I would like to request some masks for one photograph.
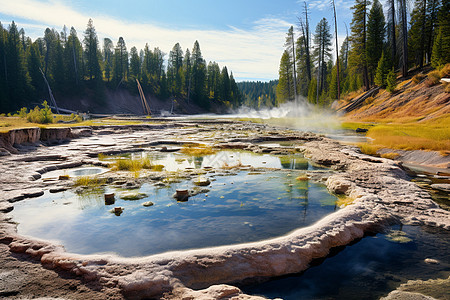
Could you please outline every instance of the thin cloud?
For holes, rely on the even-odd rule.
[[[77,29],[80,40],[89,18],[92,18],[101,44],[104,37],[108,37],[115,43],[122,35],[129,50],[133,45],[142,50],[147,42],[152,47],[158,47],[167,54],[177,42],[185,49],[191,49],[196,39],[199,41],[204,58],[208,61],[216,61],[232,70],[235,78],[253,78],[263,80],[274,79],[278,77],[278,68],[286,33],[291,24],[279,18],[263,18],[254,22],[253,26],[249,29],[242,29],[230,26],[228,30],[170,29],[170,25],[164,26],[160,24],[140,23],[122,20],[99,14],[87,14],[78,12],[73,8],[58,1],[42,2],[35,0],[8,1],[0,0],[3,14],[11,17],[25,19],[28,24],[23,24],[25,30],[32,26],[37,27],[52,27],[59,30],[65,25]],[[43,32],[30,37],[34,38],[42,36]]]

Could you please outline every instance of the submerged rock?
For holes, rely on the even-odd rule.
[[[148,195],[144,193],[134,192],[125,192],[120,195],[120,197],[121,199],[126,200],[137,200],[142,199],[148,196]]]
[[[200,177],[198,178],[194,181],[194,184],[197,186],[207,186],[212,182],[207,178]]]

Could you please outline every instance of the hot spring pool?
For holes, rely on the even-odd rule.
[[[45,193],[42,197],[17,202],[12,213],[14,221],[18,223],[18,233],[42,239],[54,240],[63,245],[69,253],[89,254],[111,252],[127,257],[148,255],[171,251],[241,243],[261,240],[281,236],[295,229],[310,225],[336,210],[336,197],[328,193],[324,186],[308,181],[301,181],[296,179],[301,173],[295,170],[285,170],[259,172],[241,171],[235,175],[221,176],[210,174],[203,175],[212,179],[211,185],[206,187],[210,191],[204,191],[184,202],[177,202],[172,196],[176,189],[183,188],[194,189],[193,180],[184,180],[163,188],[148,184],[134,191],[148,195],[139,200],[123,200],[119,197],[125,190],[108,186],[79,195],[71,191],[55,194]],[[115,204],[105,205],[104,193],[115,193]],[[123,213],[118,216],[111,212],[113,207],[124,207]],[[145,207],[141,204],[149,201],[154,202],[153,206]]]

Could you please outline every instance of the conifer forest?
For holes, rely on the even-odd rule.
[[[313,104],[327,106],[342,95],[362,88],[367,91],[376,86],[387,87],[394,84],[395,74],[408,75],[409,70],[430,64],[436,68],[450,62],[450,3],[446,0],[415,0],[413,4],[402,0],[371,1],[356,0],[352,8],[353,19],[346,29],[346,38],[334,52],[332,46],[337,44],[338,15],[332,20],[322,19],[316,24],[311,25],[306,2],[302,6],[302,13],[298,17],[298,23],[287,30],[285,49],[281,56],[278,79],[267,82],[236,82],[231,71],[215,62],[206,62],[202,55],[199,42],[195,41],[193,48],[184,50],[178,42],[167,55],[156,46],[152,49],[148,43],[143,49],[127,48],[125,37],[119,37],[116,43],[111,38],[98,39],[93,20],[89,19],[85,30],[80,35],[75,28],[64,26],[62,30],[47,28],[41,37],[33,40],[27,36],[24,29],[19,29],[13,21],[8,25],[0,24],[0,112],[12,112],[24,106],[31,107],[49,97],[48,83],[55,97],[70,97],[74,99],[86,94],[97,103],[105,102],[104,90],[128,89],[131,94],[137,94],[136,79],[145,93],[163,100],[184,98],[207,110],[214,103],[220,103],[229,109],[244,106],[255,108],[272,107],[299,97]],[[334,0],[330,5],[334,8]]]

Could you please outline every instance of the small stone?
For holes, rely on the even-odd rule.
[[[125,192],[120,195],[120,197],[121,199],[126,200],[137,200],[142,199],[148,196],[148,195],[144,193],[132,192]]]
[[[154,203],[150,201],[148,201],[141,204],[145,207],[149,207],[154,205]]]
[[[425,263],[430,264],[439,264],[440,262],[438,260],[430,258],[426,258],[424,261]]]

